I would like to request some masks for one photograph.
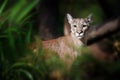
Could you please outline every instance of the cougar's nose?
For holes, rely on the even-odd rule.
[[[80,30],[76,32],[79,34],[82,32]]]
[[[79,32],[82,33],[83,33],[83,31]]]
[[[83,31],[78,31],[79,34],[83,33]]]

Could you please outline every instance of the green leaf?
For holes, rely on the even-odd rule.
[[[15,20],[19,13],[21,9],[22,9],[26,2],[25,0],[19,0],[11,9],[11,14],[8,16],[10,16],[10,20]]]
[[[25,25],[26,23],[25,22],[33,16],[34,16],[34,14],[31,14],[27,15],[25,18],[24,16],[24,20],[23,18],[20,24],[21,25]]]
[[[13,68],[14,68],[22,66],[27,66],[25,65],[30,66],[29,64],[17,62],[17,63],[14,64],[10,67]]]
[[[30,43],[31,39],[32,29],[32,24],[30,22],[29,26],[30,24],[29,28],[30,29],[26,31],[28,31],[26,37],[26,43]]]
[[[15,50],[15,42],[14,37],[11,32],[10,30],[8,33],[8,37],[9,43],[12,49]]]
[[[22,11],[18,14],[18,18],[16,20],[17,24],[18,23],[23,20],[23,19],[31,10],[38,2],[40,0],[36,0],[31,2],[33,4],[30,4],[26,5]]]
[[[1,6],[0,7],[0,17],[2,13],[8,1],[9,0],[5,0]]]
[[[17,71],[24,73],[22,74],[26,75],[29,80],[34,80],[33,77],[33,75],[28,71],[24,69],[20,69]]]
[[[0,21],[0,29],[5,25],[7,24],[7,21],[9,18],[10,9],[7,9],[7,10],[2,13],[1,12]]]

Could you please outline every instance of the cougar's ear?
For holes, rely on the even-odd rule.
[[[71,24],[71,21],[72,23],[73,18],[68,12],[67,14],[67,19],[69,24]]]
[[[87,21],[87,22],[92,23],[93,22],[92,19],[92,14],[89,14],[87,18],[86,17]]]

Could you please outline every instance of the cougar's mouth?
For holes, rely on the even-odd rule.
[[[83,38],[84,36],[85,35],[81,36],[78,36],[79,39]]]
[[[76,36],[80,39],[84,37],[84,33],[80,33],[79,35],[77,32]]]

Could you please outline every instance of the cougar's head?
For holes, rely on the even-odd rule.
[[[90,15],[86,18],[74,18],[69,14],[67,14],[68,23],[70,24],[71,30],[71,34],[72,34],[78,38],[80,39],[84,37],[85,33],[90,25],[91,21],[92,23],[91,16],[93,15]]]

